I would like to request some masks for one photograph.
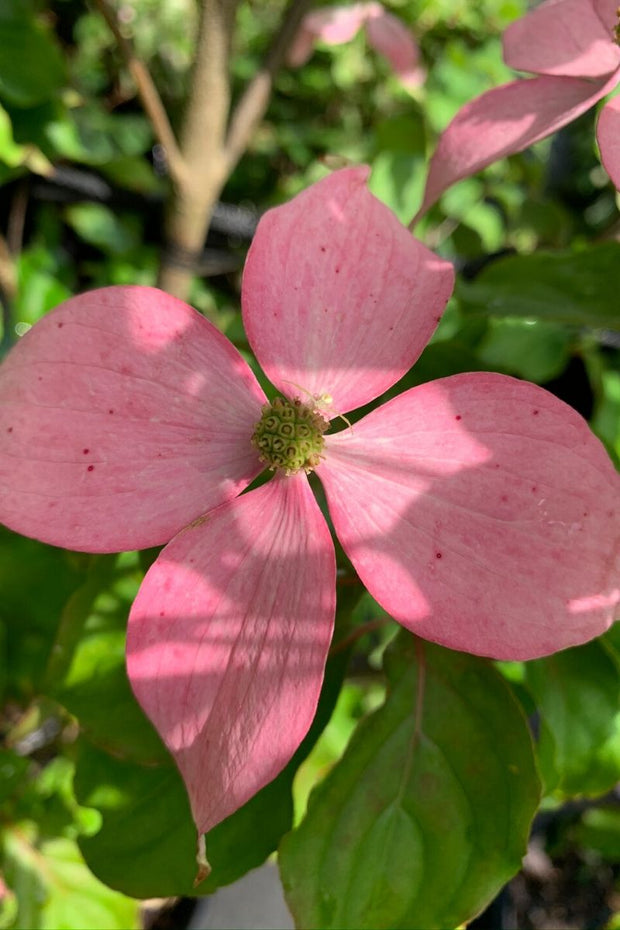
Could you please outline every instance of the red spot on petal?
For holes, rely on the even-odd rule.
[[[537,493],[538,489],[537,486],[532,486],[531,488],[531,492],[533,493]]]
[[[110,415],[114,414],[114,410],[113,409],[109,409],[108,412],[109,416]]]
[[[90,465],[87,467],[87,471],[89,472],[92,472],[94,469],[94,465]]]
[[[534,409],[532,412],[534,416],[538,415],[539,414],[539,410],[538,409]]]
[[[321,247],[320,245],[320,249],[323,253],[326,252],[326,247],[322,245]]]
[[[436,559],[441,559],[442,557],[442,553],[440,552],[436,552],[435,555]]]
[[[57,324],[57,328],[62,328],[64,324],[63,322],[58,322]]]
[[[456,415],[455,418],[456,421],[460,421],[462,418],[462,416],[460,415]]]
[[[508,499],[507,495],[502,495],[501,497],[501,501],[503,502],[507,502],[508,500]]]
[[[84,447],[83,452],[84,455],[89,454],[90,450],[87,448],[85,448]]]
[[[340,266],[336,266],[335,271],[336,274],[340,273]]]
[[[13,431],[13,427],[11,426],[12,427],[8,427],[6,431],[8,432],[6,433],[12,433]]]
[[[160,617],[164,617],[165,616],[165,612],[164,611],[160,611],[159,614]]]

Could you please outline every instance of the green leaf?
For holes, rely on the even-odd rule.
[[[410,222],[414,213],[415,206],[422,198],[425,176],[424,161],[421,156],[399,151],[382,151],[374,160],[370,188],[375,195],[394,211],[404,225]]]
[[[115,757],[97,748],[83,738],[78,741],[74,787],[79,804],[97,809],[102,817],[101,829],[93,836],[80,838],[80,849],[91,870],[107,885],[136,897],[151,897],[190,893],[196,869],[195,859],[196,837],[186,793],[180,776],[173,764],[146,766]]]
[[[124,217],[120,216],[102,204],[90,203],[81,203],[67,208],[65,215],[69,224],[78,234],[85,241],[97,247],[107,254],[116,255],[123,255],[138,246],[140,239],[139,221],[135,217],[128,215]]]
[[[531,740],[523,714],[499,673],[485,660],[449,651],[402,633],[385,656],[389,690],[385,704],[360,725],[342,759],[310,797],[307,818],[281,843],[280,862],[285,893],[298,927],[344,928],[453,928],[475,915],[519,867],[540,793]]]
[[[88,580],[73,596],[65,607],[62,620],[67,626],[74,625],[76,633],[65,662],[57,668],[50,684],[51,693],[77,718],[83,731],[93,743],[118,757],[143,763],[168,762],[169,756],[155,731],[138,704],[128,682],[125,665],[125,646],[127,619],[131,605],[143,576],[137,553],[125,553],[116,565],[107,557],[98,559]]]
[[[45,237],[45,245],[34,244],[20,253],[17,263],[18,279],[18,289],[14,306],[14,317],[16,324],[26,324],[26,328],[36,322],[50,310],[71,296],[71,290],[62,279],[62,273],[56,253],[51,247],[50,237]]]
[[[8,693],[28,699],[39,690],[42,675],[49,658],[63,606],[72,592],[82,582],[84,561],[90,557],[67,552],[14,534],[0,527],[0,589],[2,593],[0,604],[0,620],[5,622],[7,634],[6,649],[7,657],[6,672]]]
[[[607,242],[576,252],[538,252],[528,255],[514,255],[499,259],[489,265],[470,283],[459,280],[457,286],[457,295],[464,309],[470,312],[488,315],[537,319],[580,326],[618,328],[620,324],[620,306],[618,302],[620,287],[620,243]]]
[[[558,797],[589,796],[605,793],[620,779],[620,675],[618,659],[600,640],[526,664],[525,683],[537,702],[541,720],[538,750],[541,771],[547,792],[553,791]]]
[[[17,105],[27,107],[49,99],[58,93],[65,80],[65,70],[62,56],[52,36],[24,10],[11,4],[4,12],[0,11],[0,95]]]
[[[9,749],[0,749],[0,801],[3,805],[19,787],[23,782],[29,767],[28,760]]]
[[[0,162],[4,162],[8,167],[15,168],[24,165],[31,169],[34,173],[50,174],[54,168],[37,147],[30,145],[20,145],[15,142],[10,118],[5,109],[0,106]]]
[[[96,748],[83,739],[79,743],[75,784],[76,795],[80,804],[100,810],[103,824],[96,835],[81,838],[80,847],[90,868],[105,883],[135,897],[206,894],[235,880],[262,863],[276,847],[282,836],[291,827],[293,818],[292,783],[298,768],[313,746],[331,714],[341,685],[348,653],[344,650],[328,662],[324,686],[314,722],[304,742],[283,772],[235,813],[213,829],[207,836],[207,856],[213,870],[208,879],[194,889],[193,882],[196,872],[196,834],[183,782],[171,759],[167,764],[148,766],[117,758]]]
[[[540,321],[528,321],[521,319],[491,318],[489,328],[478,350],[480,360],[491,369],[500,369],[528,380],[541,383],[559,376],[567,365],[570,355],[571,337],[564,326]]]
[[[18,903],[17,926],[40,930],[56,930],[60,928],[87,927],[93,930],[125,930],[139,927],[137,903],[108,888],[97,880],[86,867],[75,843],[69,839],[61,838],[38,842],[35,829],[26,822],[4,832],[4,872],[8,884],[15,893]]]

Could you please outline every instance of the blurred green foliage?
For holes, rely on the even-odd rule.
[[[146,568],[143,554],[99,559],[58,550],[0,532],[0,680],[3,696],[1,756],[3,876],[8,889],[0,895],[0,927],[137,927],[137,904],[93,877],[133,895],[192,893],[195,836],[180,778],[132,696],[123,668],[124,633],[128,608]],[[100,15],[77,0],[4,0],[0,6],[0,229],[12,255],[16,291],[3,295],[3,350],[51,308],[77,291],[103,284],[156,282],[168,181],[166,166],[113,37]],[[426,243],[457,265],[458,288],[428,349],[397,389],[466,370],[490,368],[547,384],[584,413],[615,459],[620,462],[619,227],[616,194],[599,165],[594,142],[594,115],[589,113],[555,138],[489,168],[448,191],[415,231]],[[420,44],[428,76],[424,85],[409,94],[360,37],[338,48],[319,47],[303,69],[282,68],[267,113],[222,197],[254,214],[287,198],[324,174],[332,159],[371,164],[371,189],[407,223],[420,202],[428,158],[438,134],[463,102],[512,76],[501,60],[501,31],[525,10],[526,0],[393,0],[388,8],[408,24]],[[299,821],[314,781],[334,771],[310,802],[328,825],[349,790],[363,783],[356,737],[344,751],[360,717],[372,712],[365,732],[411,713],[392,667],[392,691],[386,699],[380,663],[394,626],[366,595],[358,605],[343,600],[337,636],[368,627],[353,647],[348,682],[340,693],[348,649],[333,658],[318,722],[297,757],[274,783],[213,832],[209,851],[222,868],[201,891],[229,882],[265,859],[293,824],[293,789]],[[609,635],[600,641],[532,664],[500,667],[527,712],[538,720],[537,758],[549,805],[607,792],[620,777],[618,639]],[[194,0],[122,0],[121,22],[153,76],[175,127],[182,111],[197,29]],[[238,311],[239,269],[248,238],[247,228],[213,224],[208,243],[224,272],[194,280],[192,301],[248,354]],[[511,822],[521,839],[534,812],[536,783],[525,724],[501,680],[482,660],[446,656],[428,646],[432,670],[454,662],[448,677],[484,680],[500,702],[488,711],[496,738],[502,740],[501,713],[513,716],[528,775]],[[241,3],[233,51],[233,99],[260,66],[282,13],[282,3],[267,0],[259,6]],[[572,823],[565,842],[584,845],[610,860],[618,856],[620,824],[616,807],[590,808]],[[316,838],[304,822],[287,842],[287,880],[312,866]],[[516,848],[509,857],[451,919],[466,919],[519,864]],[[368,829],[387,831],[405,858],[418,848],[395,806],[389,823],[376,821]],[[477,797],[473,828],[489,832],[488,812]],[[307,885],[307,914],[324,914],[314,886]],[[451,836],[453,856],[472,855],[466,836]],[[381,891],[396,911],[407,895],[398,887]],[[388,769],[403,761],[373,740]],[[466,688],[449,697],[477,730],[463,709]],[[355,861],[350,869],[367,881],[366,864]],[[507,811],[499,802],[491,817],[500,822]],[[417,669],[405,646],[412,681]],[[408,783],[406,804],[418,803]],[[340,691],[336,712],[320,740]],[[465,792],[474,795],[477,775]]]

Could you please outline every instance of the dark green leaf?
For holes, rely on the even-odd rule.
[[[196,890],[192,885],[196,872],[196,833],[182,780],[171,760],[166,765],[146,766],[113,757],[82,740],[79,747],[75,788],[79,803],[98,809],[102,815],[102,828],[95,836],[81,838],[80,845],[86,860],[97,876],[107,884],[135,897],[207,893],[233,881],[262,863],[276,847],[282,835],[291,828],[293,813],[291,790],[296,771],[318,738],[330,716],[340,688],[348,653],[343,650],[328,662],[325,682],[315,720],[306,738],[289,764],[275,780],[264,788],[243,807],[212,830],[207,837],[207,856],[214,871]]]
[[[601,794],[610,789],[620,778],[620,676],[618,658],[601,642],[593,642],[526,664],[526,683],[538,705],[541,721],[538,749],[541,770],[547,791],[555,791],[560,797]]]
[[[567,365],[570,355],[571,337],[565,327],[541,321],[530,321],[501,318],[491,318],[489,328],[479,348],[479,358],[485,366],[494,370],[498,369],[517,376],[540,383],[548,381],[559,376]]]
[[[63,611],[63,623],[75,629],[74,641],[64,663],[55,669],[49,684],[50,691],[78,720],[82,729],[93,743],[120,758],[145,763],[168,762],[169,757],[153,727],[144,714],[132,693],[125,670],[125,641],[128,614],[143,574],[139,567],[138,553],[125,553],[116,565],[110,557],[98,558],[95,563],[96,568],[87,581],[72,597]]]
[[[0,527],[0,618],[6,626],[7,686],[10,693],[28,698],[40,688],[40,681],[49,658],[63,607],[71,593],[83,580],[85,562],[89,557],[66,552],[14,534]]]
[[[620,288],[620,243],[608,242],[576,252],[571,251],[507,256],[488,265],[472,283],[458,281],[457,294],[465,310],[479,314],[545,320],[578,326],[619,328],[620,324],[620,305],[617,298]]]
[[[401,634],[385,659],[390,688],[385,704],[359,727],[341,761],[311,796],[307,817],[281,844],[280,861],[286,896],[299,928],[444,928],[457,926],[477,913],[519,866],[540,793],[530,736],[523,715],[499,673],[485,660],[452,652]]]
[[[55,95],[63,84],[65,77],[64,63],[58,47],[50,34],[24,11],[16,7],[6,9],[4,15],[0,15],[0,95],[21,106],[30,106],[49,99]]]

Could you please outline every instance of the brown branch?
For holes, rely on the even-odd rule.
[[[232,171],[245,151],[256,128],[263,117],[267,108],[276,73],[283,64],[286,53],[298,30],[304,15],[311,6],[314,0],[290,0],[280,27],[273,41],[264,63],[247,87],[237,104],[232,115],[225,146],[226,165],[228,173]]]
[[[96,6],[105,20],[114,36],[136,85],[137,90],[145,111],[152,125],[156,137],[164,149],[170,174],[175,183],[182,183],[187,175],[186,166],[160,96],[147,68],[135,53],[132,43],[122,34],[115,12],[107,0],[93,0]]]
[[[203,0],[191,87],[182,126],[180,145],[182,155],[188,174],[187,181],[177,185],[172,197],[166,223],[166,232],[169,248],[163,258],[159,279],[160,287],[185,300],[191,283],[194,263],[202,250],[213,208],[228,177],[223,152],[230,100],[229,71],[230,47],[236,9],[236,0]]]
[[[291,0],[263,65],[250,83],[236,106],[227,132],[230,102],[229,57],[237,0],[203,0],[191,86],[178,144],[175,138],[161,101],[145,66],[137,57],[130,42],[123,36],[108,0],[94,0],[113,32],[136,83],[143,105],[166,152],[174,185],[166,221],[167,250],[163,255],[158,284],[164,289],[183,299],[187,298],[197,260],[201,254],[213,209],[224,185],[246,148],[267,107],[275,76],[312,0]]]
[[[0,316],[2,320],[2,337],[0,341],[3,348],[9,346],[12,340],[12,323],[11,306],[17,292],[17,273],[12,254],[4,237],[0,234]]]

